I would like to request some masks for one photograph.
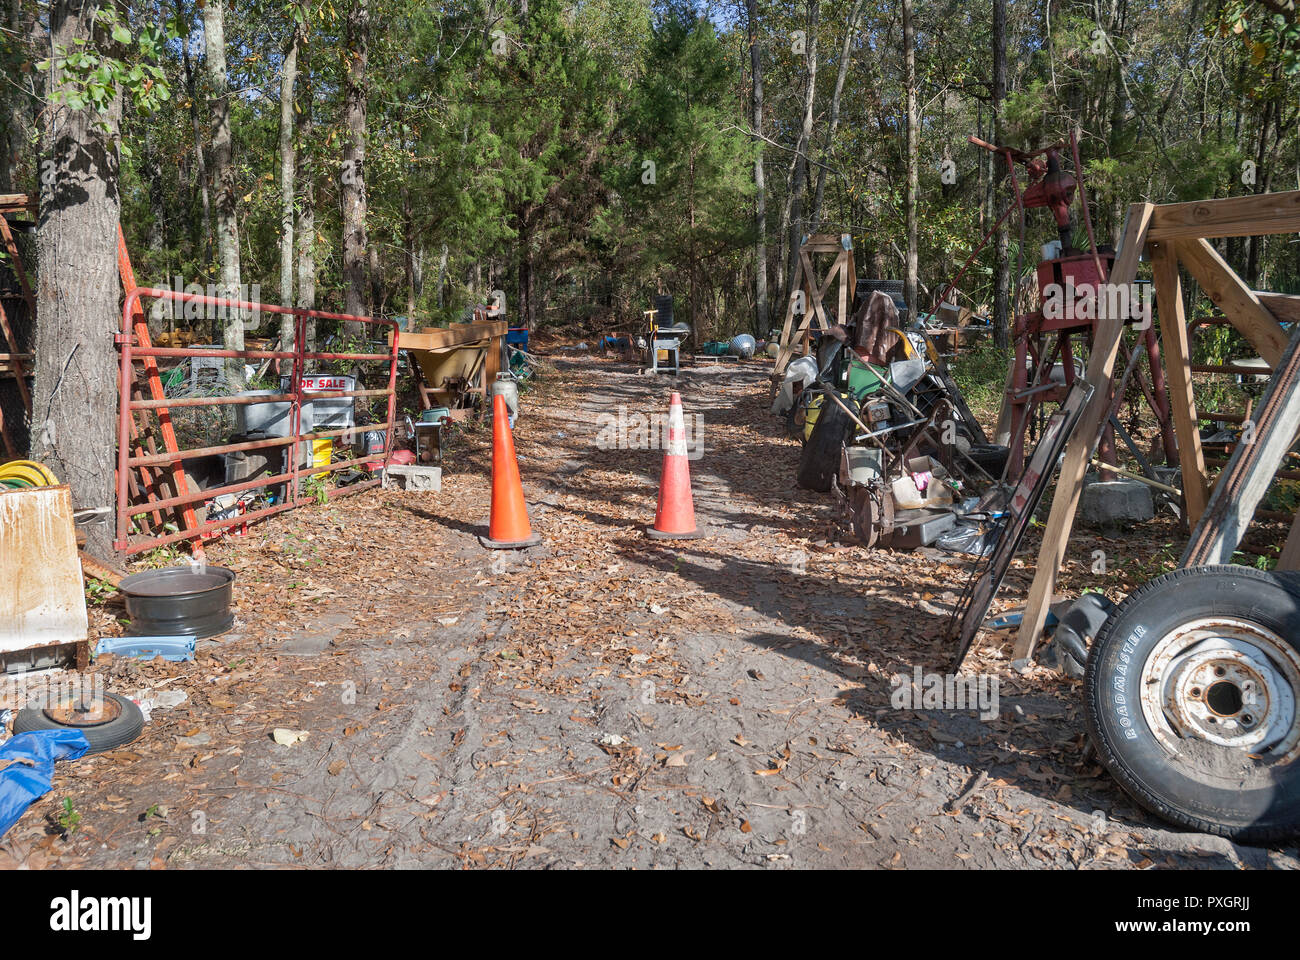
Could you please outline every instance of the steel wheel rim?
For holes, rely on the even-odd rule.
[[[1300,691],[1300,655],[1274,631],[1242,618],[1204,617],[1189,622],[1164,635],[1142,664],[1140,684],[1143,716],[1158,741],[1171,755],[1181,753],[1190,742],[1198,741],[1286,764],[1300,756],[1300,730],[1296,714]]]

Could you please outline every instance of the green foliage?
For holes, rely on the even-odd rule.
[[[177,37],[174,23],[169,21],[166,26],[146,25],[135,36],[116,6],[104,5],[94,11],[95,26],[92,39],[77,38],[72,48],[56,47],[53,57],[36,63],[37,69],[48,72],[56,61],[68,83],[68,89],[53,91],[50,99],[77,111],[90,107],[100,114],[106,113],[119,93],[128,96],[135,108],[146,114],[153,113],[172,96],[166,74],[158,63],[164,51],[164,45]],[[130,147],[124,143],[124,154],[130,156]]]

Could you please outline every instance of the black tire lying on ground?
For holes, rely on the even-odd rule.
[[[1300,574],[1264,572],[1240,566],[1220,565],[1177,570],[1149,582],[1127,599],[1101,629],[1089,653],[1085,679],[1085,708],[1089,733],[1105,767],[1134,799],[1149,811],[1180,825],[1246,842],[1264,842],[1300,834]]]
[[[80,729],[90,744],[89,753],[103,752],[135,741],[143,732],[144,719],[140,708],[134,701],[114,693],[105,693],[106,699],[116,702],[119,711],[113,719],[97,725],[77,726],[60,723],[50,718],[41,708],[26,708],[18,712],[14,719],[13,730],[15,735],[22,732],[55,729]]]
[[[819,410],[817,420],[809,437],[802,450],[797,476],[798,485],[806,489],[818,492],[828,492],[831,488],[832,479],[839,473],[842,445],[852,424],[846,412],[833,400],[825,398]]]

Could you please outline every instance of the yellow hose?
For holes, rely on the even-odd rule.
[[[15,460],[0,465],[0,480],[13,478],[23,480],[35,487],[48,486],[54,486],[59,484],[57,477],[48,468],[41,464],[30,460]]]

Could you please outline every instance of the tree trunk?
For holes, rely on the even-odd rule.
[[[417,272],[414,230],[414,219],[408,180],[404,178],[402,189],[402,214],[403,258],[406,287],[406,314],[408,321],[408,329],[410,329],[416,311],[417,289]]]
[[[1007,349],[1011,326],[1009,240],[1009,225],[1004,221],[997,233],[995,245],[994,296],[993,312],[994,338],[996,346],[1001,349]],[[1006,67],[1006,0],[993,0],[993,120],[994,142],[1000,145],[1005,132],[1003,126],[1003,107],[1007,92]],[[1005,159],[997,157],[993,166],[994,200],[993,215],[996,217],[1005,192],[1000,189],[1006,178]]]
[[[814,202],[809,220],[809,232],[814,234],[818,230],[823,202],[827,168],[824,163],[832,154],[839,117],[842,92],[846,81],[847,71],[851,56],[851,47],[864,0],[854,0],[854,4],[850,12],[847,24],[831,102],[829,123],[825,140],[826,147],[823,153],[823,165],[819,166],[817,174]]]
[[[817,66],[817,48],[816,39],[819,11],[819,0],[809,0],[808,5],[806,49],[806,84],[802,122],[796,146],[788,203],[790,212],[789,221],[789,248],[788,255],[790,284],[792,283],[803,231],[803,219],[802,202],[809,169],[807,156],[812,137]]]
[[[906,106],[906,186],[905,209],[906,252],[905,261],[905,298],[909,315],[907,319],[909,323],[916,318],[918,311],[917,297],[918,271],[918,234],[917,207],[919,187],[919,124],[916,81],[915,46],[915,29],[913,17],[913,0],[902,0],[902,11],[904,58],[904,87]]]
[[[195,169],[202,210],[202,219],[199,238],[203,244],[203,256],[206,261],[211,259],[213,246],[211,212],[210,187],[200,120],[196,74],[190,53],[190,22],[184,10],[183,0],[176,0],[177,18],[183,32],[181,39],[182,62],[185,78],[195,156]]]
[[[346,21],[345,140],[343,155],[341,194],[343,241],[342,266],[345,289],[345,314],[366,315],[368,241],[366,228],[367,206],[364,172],[366,147],[368,94],[366,83],[369,30],[368,0],[352,0]],[[351,336],[360,336],[362,324],[349,322],[344,331]]]
[[[757,33],[758,12],[756,0],[746,0],[748,15],[752,81],[752,124],[757,137],[754,165],[755,199],[755,314],[756,328],[754,332],[757,337],[765,337],[770,326],[768,307],[767,271],[766,191],[762,133],[763,129],[763,87],[761,53]]]
[[[285,45],[280,88],[280,125],[279,134],[281,209],[280,266],[280,306],[293,307],[295,256],[294,234],[295,222],[295,183],[296,163],[294,133],[294,93],[297,76],[301,29],[295,18],[290,27],[290,34]],[[280,316],[279,342],[281,350],[293,350],[295,336],[295,318],[288,313]]]
[[[298,148],[296,157],[297,169],[296,181],[300,191],[298,208],[296,238],[297,244],[297,307],[313,311],[316,307],[315,217],[315,173],[313,165],[314,158],[311,147],[313,135],[313,89],[308,61],[310,46],[305,42],[299,56],[299,68],[301,76],[299,107],[295,120]],[[317,343],[315,319],[308,318],[306,322],[306,348],[314,350]]]
[[[218,296],[240,299],[240,257],[225,51],[223,0],[208,0],[203,9],[206,61],[211,94],[209,100],[212,134],[213,172],[216,197],[216,233],[219,270]],[[240,311],[223,307],[218,313],[223,322],[223,344],[228,350],[244,350],[244,317]],[[241,390],[244,383],[244,360],[233,358],[226,362],[226,379],[232,390]]]
[[[39,264],[31,457],[48,465],[70,487],[73,506],[78,510],[112,505],[116,442],[117,356],[112,334],[120,325],[120,283],[117,271],[117,234],[120,212],[117,142],[122,107],[118,98],[103,115],[90,107],[73,111],[65,104],[50,107],[42,115],[44,154],[51,163],[43,169],[37,242]],[[56,49],[72,49],[78,39],[103,50],[108,38],[99,35],[92,44],[91,10],[72,0],[54,0],[49,9],[49,44]],[[87,550],[102,557],[111,555],[114,536],[110,521],[86,524]],[[74,88],[54,57],[48,76],[48,93],[56,95]]]

